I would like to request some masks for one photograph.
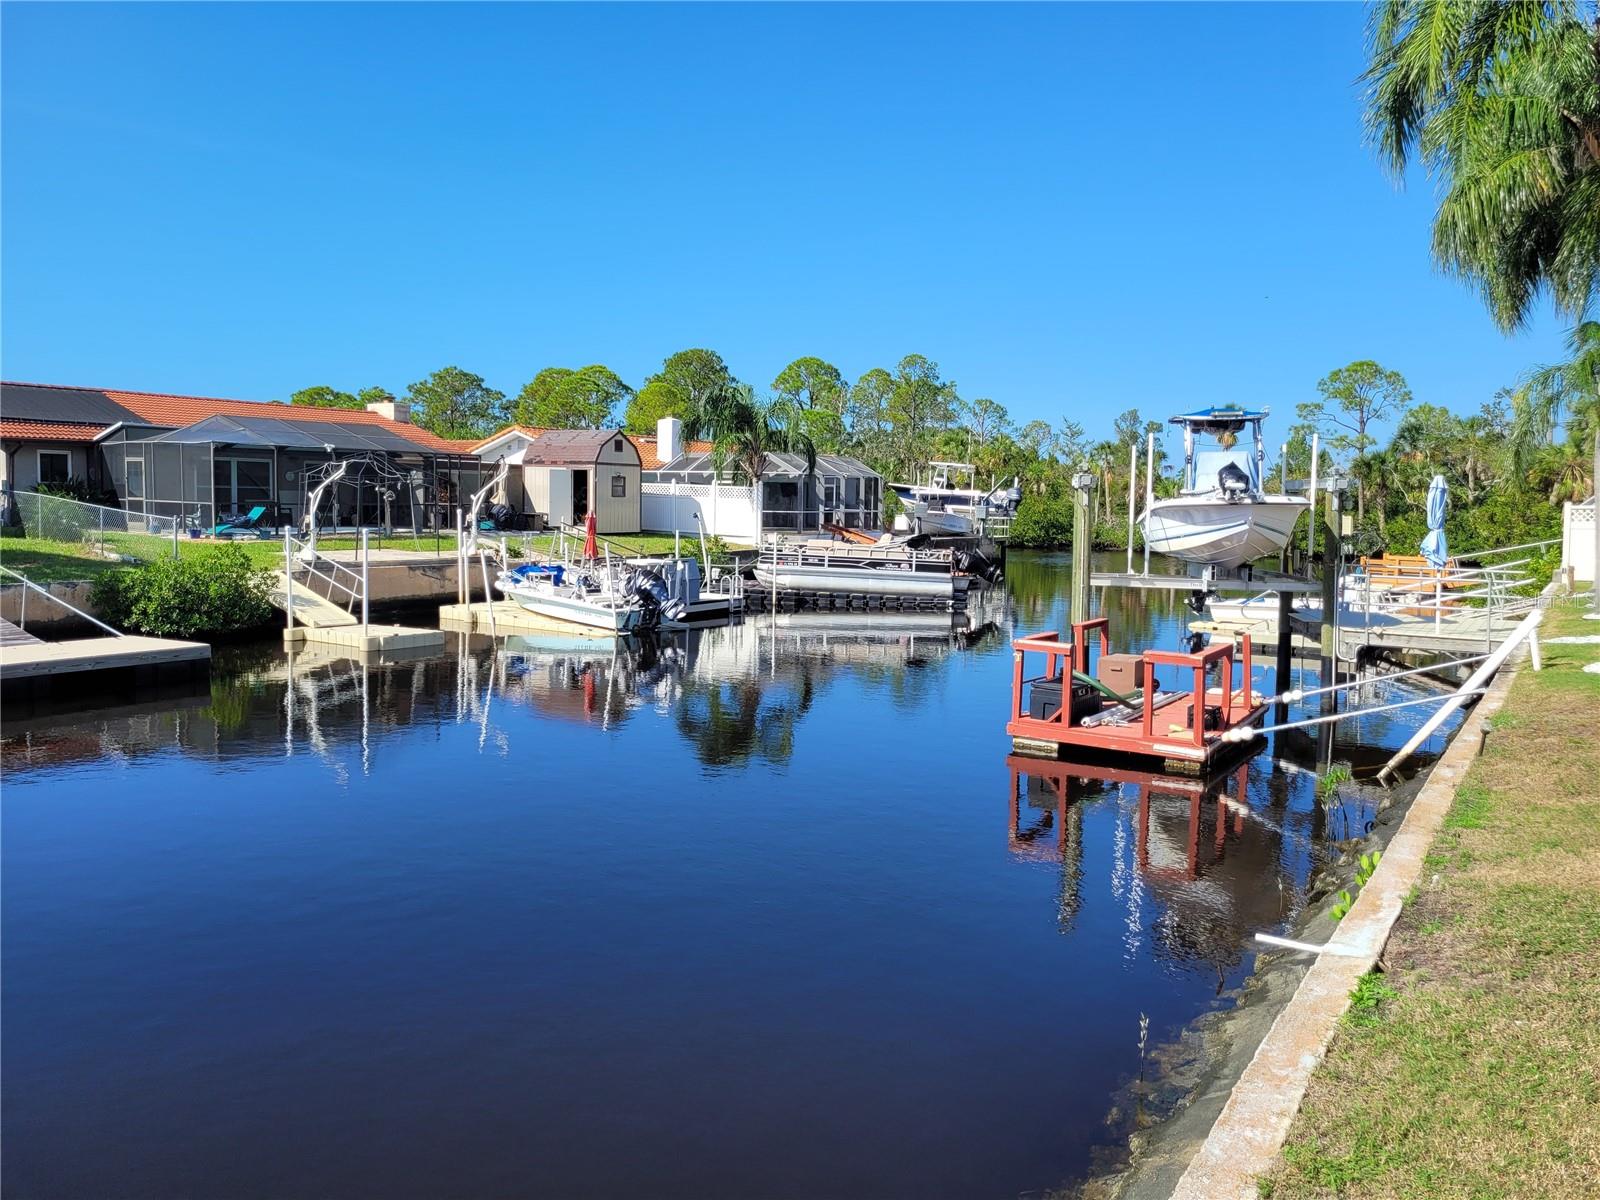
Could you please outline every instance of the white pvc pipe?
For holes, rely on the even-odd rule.
[[[1133,572],[1134,541],[1135,527],[1137,458],[1138,446],[1136,441],[1130,444],[1130,469],[1128,495],[1128,532],[1127,555],[1127,573],[1131,576]]]
[[[497,638],[496,618],[493,593],[491,589],[487,564],[488,554],[484,551],[480,551],[479,555],[482,578],[485,594],[486,609],[488,616],[491,638]]]
[[[1377,775],[1377,780],[1382,783],[1433,734],[1443,722],[1468,696],[1482,691],[1484,686],[1520,642],[1534,633],[1543,617],[1543,609],[1536,608],[1528,614],[1516,628],[1461,687],[1408,741],[1385,765]]]
[[[285,603],[287,618],[286,629],[292,631],[294,627],[294,618],[293,603],[294,599],[292,575],[293,565],[291,534],[287,524],[284,530],[284,564],[285,586]],[[292,678],[289,691],[293,690]]]
[[[1318,517],[1317,510],[1317,496],[1318,468],[1320,452],[1319,435],[1315,431],[1312,435],[1311,450],[1310,483],[1308,514],[1307,557],[1307,577],[1310,577],[1315,550],[1316,525]]]
[[[1320,945],[1298,941],[1269,934],[1257,933],[1254,938],[1259,942],[1282,948],[1320,955],[1325,954],[1352,957],[1364,957],[1367,952],[1335,943],[1328,943]]]
[[[1146,478],[1146,501],[1143,570],[1145,575],[1149,575],[1150,559],[1150,537],[1149,522],[1150,510],[1153,503],[1153,479],[1155,444],[1155,435],[1151,432],[1147,437]]]

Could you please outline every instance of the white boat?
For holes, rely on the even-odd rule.
[[[997,485],[985,491],[976,487],[976,468],[970,464],[934,461],[930,463],[927,482],[891,483],[885,485],[902,500],[916,533],[964,536],[986,533],[1003,538],[1009,531],[1009,525],[1022,495],[1015,479],[1008,485]],[[967,487],[959,486],[964,477]]]
[[[532,563],[516,566],[502,572],[495,583],[497,589],[524,609],[544,616],[619,633],[631,632],[658,623],[660,608],[629,586],[626,574],[603,567],[585,567],[556,563]]]
[[[1268,413],[1224,407],[1173,417],[1170,422],[1184,427],[1185,458],[1182,490],[1177,497],[1150,502],[1141,521],[1151,550],[1195,564],[1228,569],[1277,553],[1287,543],[1307,502],[1301,498],[1263,492],[1264,456],[1261,424]],[[1239,435],[1249,428],[1252,444],[1239,446]]]
[[[956,574],[953,556],[948,550],[918,550],[896,541],[868,545],[822,539],[814,539],[781,547],[776,544],[764,551],[752,568],[756,581],[764,588],[792,591],[885,596],[951,601],[959,591],[964,594],[970,579]]]

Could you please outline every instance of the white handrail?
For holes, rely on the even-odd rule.
[[[1420,727],[1400,750],[1386,763],[1377,776],[1378,782],[1383,783],[1468,697],[1482,692],[1486,683],[1518,644],[1534,635],[1543,616],[1543,608],[1535,608],[1482,664],[1466,682]]]
[[[0,571],[17,579],[25,587],[24,596],[28,588],[36,591],[78,616],[117,637],[125,637],[124,633],[75,606],[11,568],[0,564]],[[23,620],[19,627],[25,630],[25,608]]]

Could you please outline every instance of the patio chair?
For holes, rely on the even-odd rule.
[[[256,505],[244,517],[218,524],[213,528],[213,536],[220,537],[247,534],[258,537],[263,535],[262,522],[268,509],[266,505]]]

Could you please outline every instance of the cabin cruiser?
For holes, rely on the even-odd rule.
[[[1308,501],[1301,498],[1263,492],[1265,453],[1260,427],[1268,411],[1253,412],[1236,407],[1218,407],[1169,418],[1184,429],[1184,470],[1179,496],[1150,502],[1142,519],[1147,543],[1152,551],[1205,567],[1231,569],[1278,552],[1287,543]],[[1239,436],[1248,429],[1251,441],[1241,445]]]
[[[997,485],[986,491],[976,488],[976,468],[970,464],[936,461],[931,463],[928,481],[909,484],[889,483],[888,488],[902,500],[916,533],[968,536],[987,532],[993,536],[1003,537],[1022,497],[1016,478],[1008,485]]]

